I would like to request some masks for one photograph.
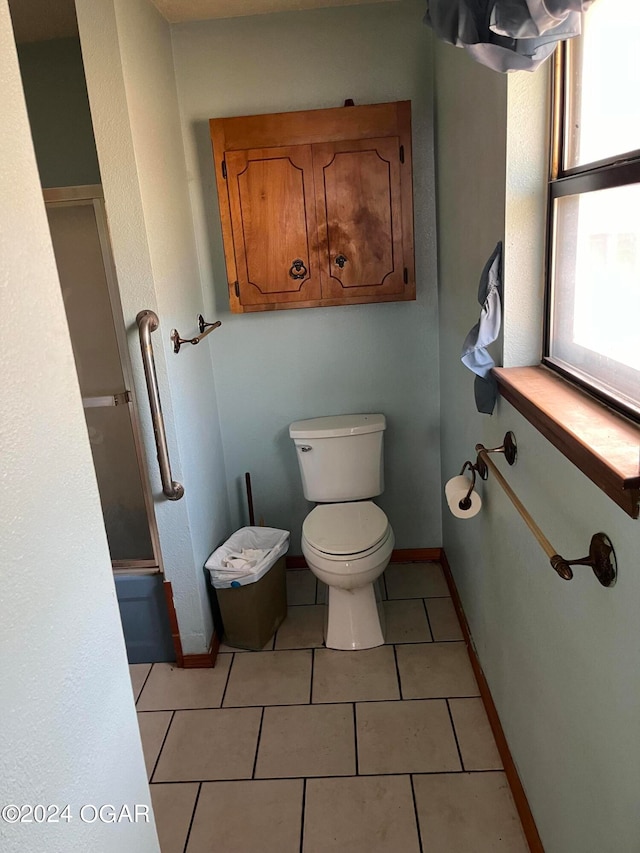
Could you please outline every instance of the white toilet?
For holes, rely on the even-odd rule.
[[[357,414],[317,418],[292,423],[289,432],[296,445],[305,498],[318,504],[305,519],[302,530],[302,550],[311,571],[329,587],[328,614],[325,641],[327,648],[347,650],[372,648],[383,644],[384,634],[373,585],[389,563],[395,541],[392,529],[384,512],[369,499],[383,493],[383,434],[386,427],[385,416],[380,414]]]

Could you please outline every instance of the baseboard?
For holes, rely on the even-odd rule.
[[[171,582],[164,580],[163,585],[172,635],[172,639],[176,658],[176,663],[178,667],[182,667],[184,659],[176,612],[173,599]]]
[[[286,556],[285,564],[287,570],[300,569],[307,569],[307,564],[305,558],[301,556],[296,555]]]
[[[514,762],[485,676],[476,653],[469,627],[455,582],[444,549],[440,549],[440,555],[438,559],[442,566],[456,612],[460,623],[470,660],[479,688],[481,696],[503,765],[504,770],[531,853],[544,853],[544,849],[523,787]]]
[[[166,599],[176,659],[176,665],[181,668],[214,668],[220,645],[220,639],[214,628],[208,652],[200,654],[183,654],[182,646],[172,592],[171,582],[165,581],[163,585]]]
[[[417,548],[413,549],[397,549],[393,551],[390,561],[392,563],[417,562],[428,562],[439,561],[442,550],[441,548]],[[286,557],[286,570],[307,569],[307,564],[304,556],[292,555]]]
[[[390,563],[417,562],[430,562],[439,561],[442,550],[441,548],[416,548],[412,549],[395,549],[392,553]]]

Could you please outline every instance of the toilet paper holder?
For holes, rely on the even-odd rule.
[[[510,466],[515,463],[517,455],[517,445],[514,433],[509,430],[504,437],[502,445],[494,448],[486,448],[481,444],[476,445],[476,450],[478,454],[474,464],[470,460],[466,460],[460,472],[461,477],[467,469],[471,472],[472,480],[466,496],[459,501],[459,508],[462,510],[468,510],[471,506],[471,495],[475,488],[477,474],[483,481],[488,478],[489,470],[487,465],[481,454],[484,453],[503,453],[507,462]]]
[[[517,456],[517,445],[514,433],[510,431],[504,435],[503,444],[499,447],[487,449],[481,444],[476,445],[477,458],[475,464],[470,461],[465,462],[461,471],[461,475],[467,470],[471,471],[472,481],[466,497],[459,501],[460,510],[468,510],[471,506],[471,495],[474,489],[477,475],[483,480],[487,480],[490,469],[548,557],[552,567],[561,578],[568,581],[573,578],[572,566],[587,566],[591,568],[599,582],[606,587],[613,587],[617,578],[617,563],[614,548],[608,536],[600,531],[591,537],[588,556],[579,559],[568,560],[560,556],[542,532],[495,464],[488,455],[492,453],[503,453],[509,465],[513,465]]]

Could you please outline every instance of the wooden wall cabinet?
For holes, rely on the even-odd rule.
[[[210,120],[231,307],[234,313],[415,299],[410,101],[393,103]]]

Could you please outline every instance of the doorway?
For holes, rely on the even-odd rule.
[[[164,594],[160,547],[135,403],[127,343],[108,231],[101,185],[44,189],[45,203],[74,355],[115,579],[129,661],[133,663],[167,661],[175,658]]]

